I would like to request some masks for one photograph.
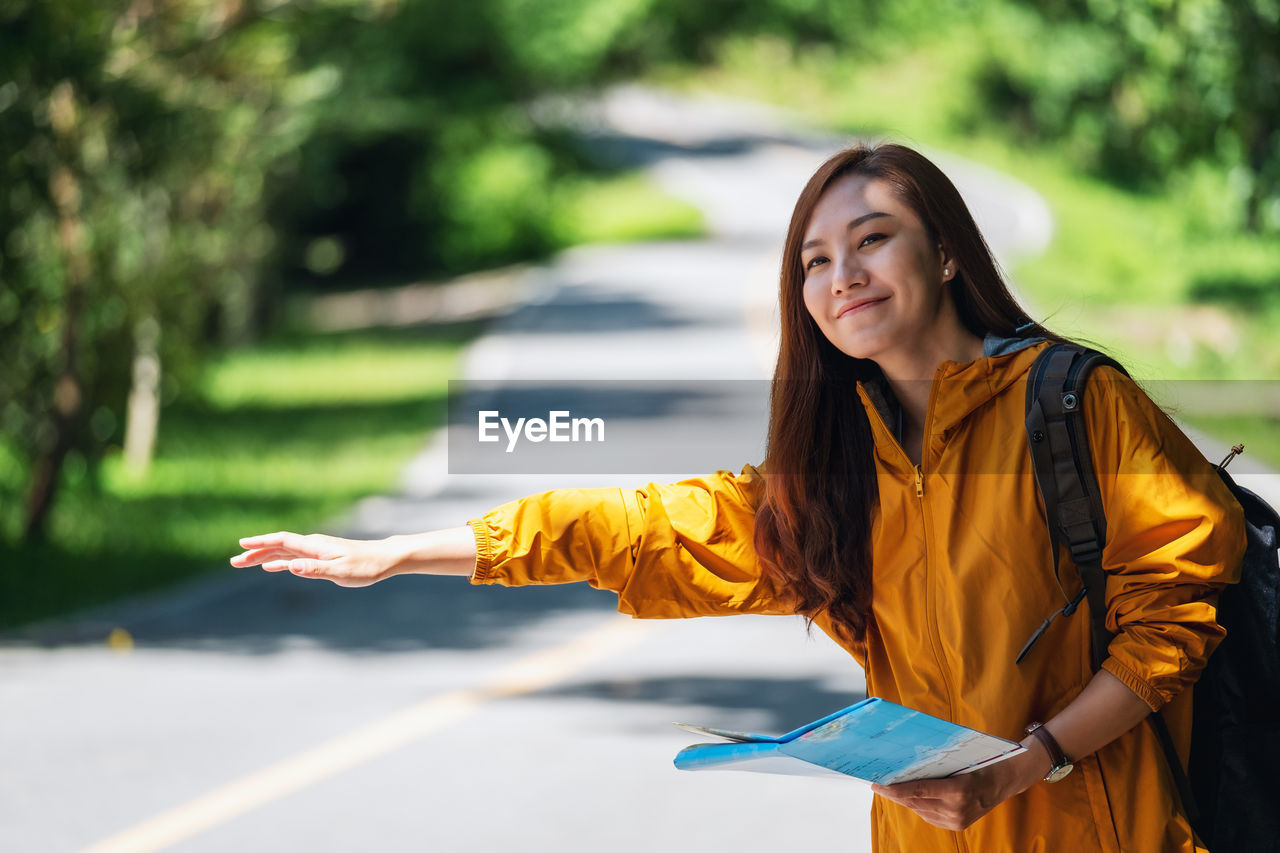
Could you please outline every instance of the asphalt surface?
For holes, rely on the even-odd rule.
[[[613,597],[582,585],[520,590],[474,588],[459,579],[408,577],[358,591],[254,570],[226,575],[13,635],[0,643],[0,851],[25,851],[684,850],[868,849],[869,788],[857,781],[675,771],[671,757],[697,738],[670,725],[674,721],[779,733],[863,698],[859,667],[823,635],[809,636],[799,619],[754,617],[640,623],[615,614]],[[577,249],[522,277],[517,302],[468,353],[463,375],[470,379],[671,379],[764,380],[773,362],[776,260],[791,204],[808,174],[840,141],[795,131],[795,122],[751,106],[623,89],[579,117],[604,151],[645,165],[660,183],[705,209],[712,232],[708,240]],[[447,446],[437,436],[409,466],[398,492],[362,502],[331,531],[366,537],[455,525],[513,497],[558,486],[643,485],[645,476],[449,475]],[[966,194],[999,254],[1039,250],[1052,232],[1047,209],[1034,193],[1003,177],[938,153]],[[733,418],[733,438],[701,471],[760,460],[766,412]],[[649,416],[656,428],[670,417],[692,418],[695,430],[727,426],[673,405]],[[115,627],[127,631],[132,644],[105,641]]]

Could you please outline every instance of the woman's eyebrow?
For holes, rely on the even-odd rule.
[[[849,222],[846,229],[851,231],[859,225],[871,219],[883,217],[890,217],[893,215],[883,212],[873,211],[858,217]],[[825,242],[821,238],[814,238],[805,242],[801,247],[801,252]]]

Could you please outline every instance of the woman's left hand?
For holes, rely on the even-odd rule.
[[[939,779],[918,780],[886,786],[872,784],[873,793],[908,807],[932,826],[955,831],[967,828],[1002,802],[1023,791],[1042,779],[1050,769],[1047,754],[1038,742],[1024,743],[1028,750],[1024,753],[971,773]]]
[[[302,535],[285,531],[239,539],[239,544],[246,551],[230,559],[231,565],[242,568],[260,565],[267,572],[288,571],[302,577],[326,579],[345,587],[361,587],[370,585],[393,575],[402,555],[396,545],[397,537],[379,540],[353,540],[319,534]]]

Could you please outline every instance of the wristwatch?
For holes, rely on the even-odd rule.
[[[1072,761],[1066,756],[1057,741],[1044,726],[1043,722],[1034,722],[1026,727],[1025,733],[1033,735],[1044,745],[1050,757],[1052,765],[1044,780],[1048,782],[1057,782],[1070,773],[1074,766]]]

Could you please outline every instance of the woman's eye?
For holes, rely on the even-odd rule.
[[[816,256],[808,261],[805,267],[806,271],[810,270],[822,263],[826,262],[827,258],[820,256]]]
[[[860,242],[859,247],[861,248],[884,239],[885,239],[886,235],[878,233],[872,233],[874,234],[869,234]]]

